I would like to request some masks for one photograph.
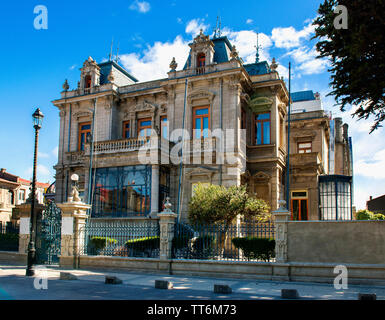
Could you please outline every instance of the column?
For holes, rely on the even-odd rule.
[[[159,219],[160,231],[160,259],[163,260],[171,259],[172,255],[172,241],[174,237],[174,230],[175,220],[177,215],[171,211],[171,204],[169,201],[169,197],[166,197],[165,210],[158,214]]]
[[[159,165],[154,165],[153,163],[152,168],[151,189],[151,211],[150,215],[155,217],[158,215],[159,211]]]
[[[278,210],[271,212],[275,220],[275,250],[276,262],[280,263],[284,263],[288,261],[287,244],[287,232],[288,224],[290,213],[286,208],[286,201],[280,199],[279,204],[280,206]]]
[[[20,223],[19,228],[19,248],[18,252],[23,254],[27,254],[28,250],[28,246],[30,238],[31,208],[31,204],[29,203],[23,203],[25,204],[17,205],[16,208],[19,214],[19,218]],[[44,209],[44,205],[36,203],[35,204],[35,211],[37,215],[40,212]]]
[[[92,206],[79,202],[69,201],[65,203],[59,204],[57,205],[62,211],[61,245],[60,266],[64,266],[77,267],[77,257],[82,255],[84,249],[85,231],[85,224],[88,217],[87,212]]]

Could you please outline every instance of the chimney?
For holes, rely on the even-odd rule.
[[[372,196],[370,196],[370,202],[372,200]]]
[[[6,171],[6,169],[5,168],[1,168],[0,171],[1,173],[5,173]]]
[[[342,143],[343,137],[342,122],[342,118],[338,117],[339,118],[335,118],[335,142],[338,143]]]

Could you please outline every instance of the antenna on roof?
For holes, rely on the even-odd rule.
[[[256,50],[256,63],[260,62],[259,61],[259,48],[260,50],[259,41],[259,34],[257,31],[257,45],[255,46]]]
[[[217,19],[216,26],[214,35],[214,39],[220,37],[221,37],[221,19],[219,15],[218,14]]]
[[[118,42],[117,51],[116,58],[115,62],[118,63],[119,55],[119,44]]]
[[[112,57],[113,45],[113,39],[112,37],[111,46],[109,57],[109,61],[111,61]]]

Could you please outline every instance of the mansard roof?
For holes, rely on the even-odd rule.
[[[104,62],[97,65],[100,67],[100,85],[104,84],[109,83],[108,79],[108,75],[109,75],[112,68],[114,68],[130,79],[135,82],[139,82],[139,80],[134,77],[126,70],[117,63],[116,62],[111,60],[111,61]]]
[[[244,67],[250,76],[267,74],[271,72],[270,68],[267,62],[266,61],[262,61],[260,62],[259,62],[251,64],[245,64]]]
[[[218,64],[227,62],[231,60],[230,54],[233,47],[226,35],[222,37],[214,38],[210,39],[214,44],[214,63]],[[244,67],[250,76],[266,74],[271,72],[269,65],[266,61],[250,64],[245,64]],[[183,69],[186,70],[191,61],[191,49],[190,53]]]
[[[308,101],[316,100],[314,94],[312,90],[307,90],[305,91],[295,92],[291,93],[291,97],[293,102]]]

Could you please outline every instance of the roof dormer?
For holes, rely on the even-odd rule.
[[[80,69],[81,71],[80,88],[83,89],[89,89],[95,86],[101,85],[100,84],[100,68],[93,58],[89,57],[84,63],[82,68]]]
[[[203,30],[201,29],[200,33],[189,46],[190,46],[191,50],[189,60],[189,65],[186,67],[192,69],[199,68],[203,68],[214,63],[214,54],[215,52],[214,47],[214,43],[210,39],[210,37],[203,34]]]

